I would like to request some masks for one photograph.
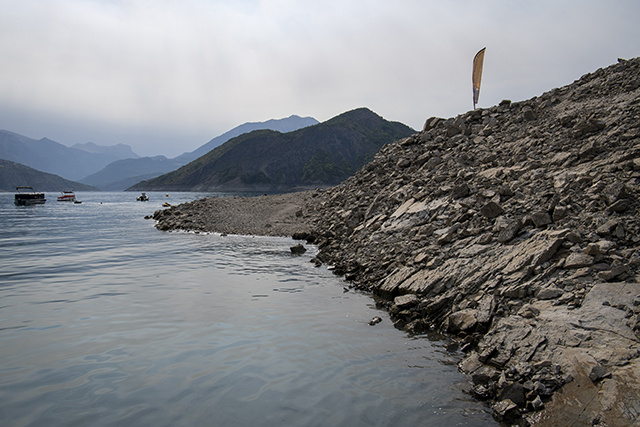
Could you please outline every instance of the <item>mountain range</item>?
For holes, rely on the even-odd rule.
[[[192,152],[186,152],[175,158],[169,159],[163,156],[148,157],[120,160],[110,164],[98,172],[82,179],[84,183],[96,186],[103,190],[114,191],[123,190],[143,180],[150,179],[172,171],[198,158],[232,138],[258,129],[269,129],[286,132],[306,127],[318,123],[316,119],[309,117],[302,117],[293,115],[286,118],[269,120],[262,122],[249,122],[238,126],[212,139]]]
[[[114,161],[130,157],[139,157],[127,146],[121,145],[111,150],[106,149],[101,152],[95,152],[97,146],[93,144],[69,147],[47,138],[37,140],[5,130],[0,130],[0,158],[25,165],[40,171],[58,175],[66,179],[77,181],[100,170]],[[94,151],[85,151],[86,146]]]
[[[281,191],[293,189],[335,185],[351,175],[373,158],[384,144],[412,135],[416,131],[401,123],[388,121],[366,108],[360,108],[342,114],[322,123],[285,133],[271,130],[258,130],[235,137],[188,164],[172,172],[150,180],[142,181],[127,190],[148,191],[154,190],[189,191]]]
[[[0,176],[0,191],[12,191],[16,186],[31,185],[46,191],[68,188],[79,190],[166,190],[279,191],[299,188],[334,185],[352,174],[373,157],[384,144],[412,134],[414,130],[401,123],[387,121],[365,107],[342,114],[321,124],[312,117],[291,116],[283,119],[245,123],[211,140],[197,149],[172,159],[163,156],[139,157],[128,145],[100,146],[93,143],[78,144],[68,147],[47,138],[36,140],[5,130],[0,130],[0,159],[4,159]]]
[[[143,180],[155,177],[171,171],[194,160],[233,137],[258,129],[271,129],[283,132],[287,132],[319,123],[315,118],[294,115],[281,119],[274,119],[262,122],[249,122],[238,126],[223,134],[212,139],[192,152],[186,152],[171,160],[164,156],[142,157],[133,152],[130,146],[123,144],[103,146],[90,142],[69,147],[47,138],[37,140],[5,130],[0,130],[0,158],[21,164],[43,172],[55,174],[65,179],[76,181],[107,191],[119,191]],[[17,169],[14,174],[18,174]]]

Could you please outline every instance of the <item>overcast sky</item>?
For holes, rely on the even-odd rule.
[[[323,121],[354,108],[367,107],[389,120],[399,121],[419,130],[430,116],[453,117],[472,109],[471,67],[474,53],[487,46],[479,107],[490,107],[504,99],[523,100],[567,84],[592,71],[615,63],[618,57],[628,58],[640,56],[640,0],[440,0],[44,0],[0,0],[0,127],[38,140],[44,136],[66,145],[91,141],[101,145],[130,144],[137,154],[175,156],[194,149],[239,124],[298,115]]]

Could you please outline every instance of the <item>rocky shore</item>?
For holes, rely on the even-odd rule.
[[[368,165],[340,185],[326,190],[255,198],[207,199],[156,212],[157,227],[162,230],[183,229],[246,234],[293,235],[319,245],[316,262],[333,266],[353,287],[371,292],[386,307],[397,327],[416,334],[434,329],[454,336],[465,355],[458,366],[471,378],[470,392],[491,404],[498,420],[515,425],[592,425],[623,426],[640,424],[640,233],[640,60],[634,58],[588,74],[571,84],[523,102],[504,101],[492,108],[474,110],[455,118],[428,118],[422,132],[385,146]]]

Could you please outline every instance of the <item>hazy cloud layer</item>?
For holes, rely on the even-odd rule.
[[[480,47],[487,47],[479,107],[489,107],[504,99],[523,100],[573,81],[583,74],[614,63],[618,57],[640,57],[640,3],[635,0],[492,1],[470,0],[321,0],[310,2],[291,0],[47,0],[0,0],[0,57],[2,61],[0,84],[0,127],[34,138],[48,137],[66,144],[91,141],[101,144],[129,143],[141,155],[163,154],[171,157],[194,149],[238,124],[298,114],[322,121],[355,107],[366,106],[388,119],[401,121],[419,130],[429,116],[451,117],[471,110],[471,60]]]

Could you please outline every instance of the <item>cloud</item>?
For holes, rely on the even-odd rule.
[[[615,62],[616,58],[638,56],[640,4],[633,1],[526,1],[324,0],[308,2],[289,0],[224,0],[146,1],[52,0],[48,2],[0,0],[0,53],[4,62],[0,84],[0,112],[11,112],[0,119],[0,127],[33,136],[46,136],[70,144],[89,140],[105,144],[134,141],[140,154],[177,154],[195,149],[211,138],[243,122],[283,117],[293,114],[310,115],[322,120],[363,105],[390,119],[419,128],[427,117],[460,115],[472,107],[470,78],[471,58],[481,47],[488,47],[479,106],[491,106],[503,99],[522,100],[568,83],[586,73]]]

